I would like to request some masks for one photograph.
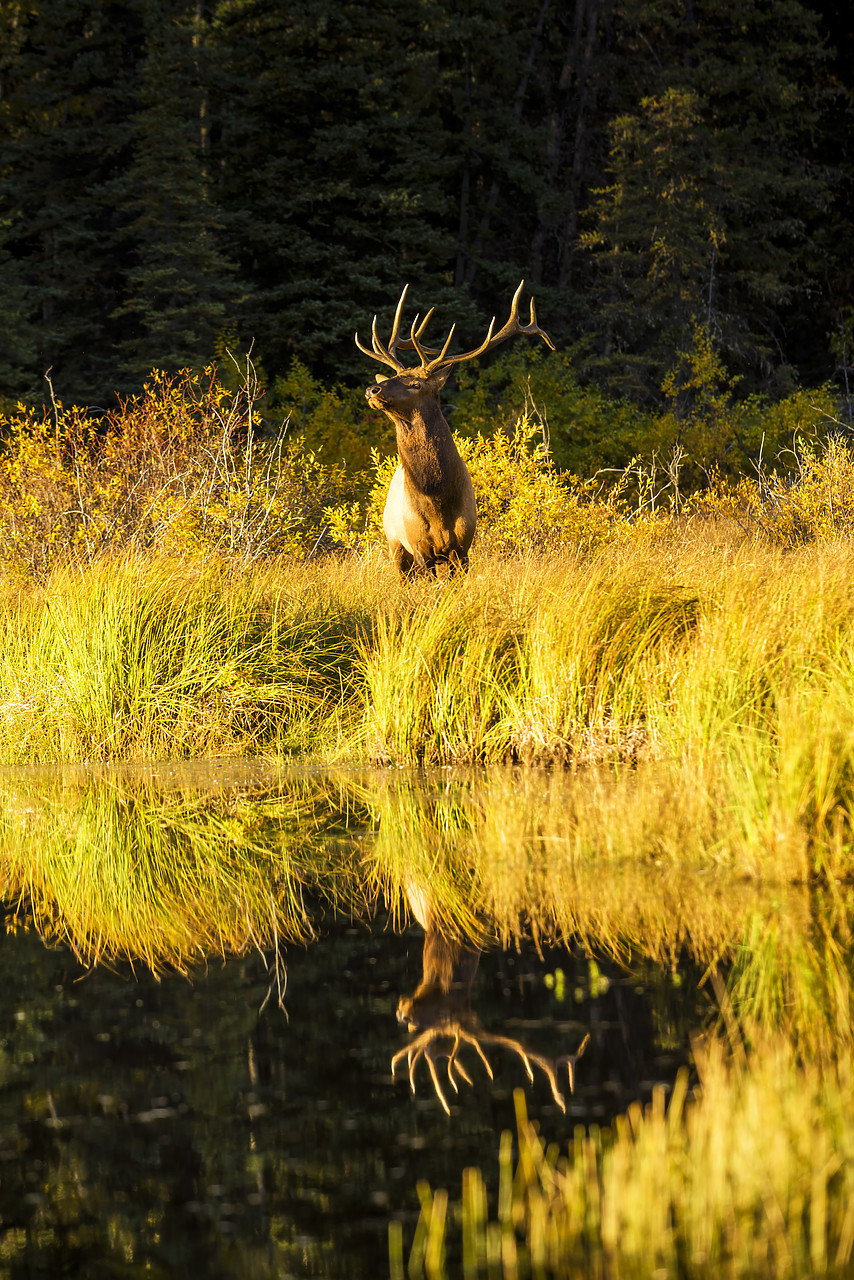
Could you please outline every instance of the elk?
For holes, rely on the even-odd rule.
[[[400,997],[396,1019],[416,1036],[393,1056],[391,1063],[392,1078],[400,1062],[406,1057],[411,1091],[415,1093],[415,1071],[422,1058],[426,1061],[435,1093],[446,1114],[450,1115],[450,1108],[436,1068],[438,1058],[447,1058],[447,1075],[450,1086],[458,1093],[457,1075],[472,1087],[473,1082],[459,1056],[465,1046],[475,1049],[489,1078],[493,1080],[493,1072],[484,1048],[504,1048],[519,1056],[532,1083],[534,1079],[534,1065],[540,1069],[548,1081],[554,1101],[562,1111],[566,1111],[566,1101],[558,1080],[559,1068],[566,1067],[570,1092],[574,1090],[575,1066],[588,1044],[590,1035],[585,1035],[576,1053],[549,1058],[525,1048],[521,1041],[501,1034],[487,1032],[471,1009],[471,988],[480,958],[480,951],[448,936],[438,925],[427,886],[410,883],[405,888],[413,914],[425,930],[421,982],[413,995]]]
[[[539,335],[554,350],[548,335],[538,326],[532,298],[528,325],[520,324],[518,309],[524,279],[513,297],[509,319],[497,333],[494,316],[482,345],[468,352],[447,356],[456,325],[452,325],[441,351],[423,346],[420,340],[434,309],[419,323],[420,316],[414,317],[409,338],[400,338],[401,314],[409,285],[405,286],[398,302],[389,342],[385,346],[377,335],[377,316],[373,318],[371,350],[355,335],[358,350],[390,367],[395,374],[379,378],[365,393],[369,404],[387,415],[394,422],[400,464],[391,481],[384,509],[383,524],[391,558],[401,577],[418,570],[436,574],[436,564],[447,563],[449,573],[468,569],[468,552],[474,536],[477,517],[475,498],[471,480],[440,407],[439,395],[453,367],[479,357],[516,334]],[[414,350],[421,364],[406,367],[397,356],[398,348]]]

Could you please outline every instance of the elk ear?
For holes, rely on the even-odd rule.
[[[432,388],[438,393],[444,386],[451,372],[452,366],[444,368],[440,367],[429,374],[429,380]]]
[[[381,375],[376,375],[375,380],[375,384],[379,384],[384,382],[388,380],[389,375],[383,375],[379,374]]]

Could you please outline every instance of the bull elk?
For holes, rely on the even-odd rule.
[[[409,338],[400,338],[400,320],[408,285],[404,287],[395,313],[390,340],[385,346],[378,336],[376,315],[372,327],[372,349],[368,349],[355,334],[358,350],[390,367],[394,372],[366,389],[368,404],[384,412],[394,422],[400,464],[391,481],[384,509],[383,524],[391,558],[402,576],[416,569],[436,574],[436,564],[447,563],[450,574],[468,567],[468,552],[474,536],[477,516],[474,492],[468,470],[457,449],[440,405],[439,395],[453,367],[480,357],[515,334],[540,335],[553,351],[551,340],[537,324],[533,299],[528,325],[520,324],[518,310],[523,280],[513,297],[509,319],[496,334],[494,316],[482,345],[468,352],[447,356],[456,325],[452,326],[440,352],[422,345],[421,337],[434,309],[420,323],[417,315],[412,324]],[[398,357],[398,349],[413,349],[421,363],[407,368]]]
[[[474,1082],[460,1059],[460,1053],[466,1047],[474,1049],[491,1080],[493,1072],[485,1050],[489,1048],[503,1048],[519,1056],[529,1079],[533,1083],[535,1066],[541,1070],[548,1081],[554,1101],[562,1111],[566,1111],[566,1101],[557,1078],[562,1066],[566,1068],[570,1093],[574,1090],[575,1066],[588,1044],[590,1037],[586,1034],[575,1053],[548,1058],[525,1047],[520,1040],[485,1030],[471,1008],[471,991],[480,956],[479,950],[446,936],[437,923],[427,887],[410,883],[405,888],[414,915],[425,930],[421,981],[413,995],[401,997],[397,1011],[397,1020],[415,1037],[392,1057],[391,1068],[393,1078],[399,1064],[406,1058],[411,1091],[416,1092],[415,1073],[420,1060],[426,1061],[435,1093],[446,1114],[450,1115],[450,1108],[437,1071],[437,1060],[446,1058],[448,1084],[458,1093],[457,1076],[473,1087]]]

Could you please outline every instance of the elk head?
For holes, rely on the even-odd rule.
[[[447,356],[456,326],[452,326],[440,351],[426,347],[420,340],[433,311],[432,307],[422,321],[416,316],[407,339],[400,336],[400,321],[408,286],[404,287],[396,310],[389,343],[385,346],[378,336],[376,315],[373,321],[371,350],[354,336],[359,350],[395,371],[387,375],[365,390],[368,403],[386,414],[395,426],[400,465],[389,487],[383,519],[390,554],[401,575],[418,568],[435,574],[437,563],[448,563],[450,573],[466,568],[477,519],[474,494],[468,471],[457,449],[439,403],[439,395],[453,367],[479,357],[516,334],[540,335],[553,350],[549,337],[538,327],[532,299],[528,325],[520,323],[518,309],[523,280],[513,297],[509,319],[497,333],[494,317],[482,344],[469,352]],[[406,367],[398,357],[398,349],[414,350],[420,364]]]

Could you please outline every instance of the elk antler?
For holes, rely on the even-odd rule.
[[[413,323],[410,338],[401,340],[398,338],[402,308],[409,287],[407,283],[403,289],[396,310],[388,346],[384,346],[377,334],[377,315],[373,316],[372,331],[372,350],[368,349],[360,340],[358,333],[355,334],[355,342],[360,351],[372,358],[377,359],[388,365],[398,373],[406,372],[406,367],[398,359],[396,353],[397,346],[412,349],[413,347],[421,353],[417,341],[432,315],[435,308],[431,308],[418,328],[418,315]],[[425,348],[431,356],[436,352]]]
[[[415,1069],[422,1056],[426,1060],[436,1094],[445,1112],[450,1116],[450,1109],[442,1089],[436,1069],[436,1059],[442,1057],[448,1057],[447,1075],[452,1088],[458,1093],[455,1071],[472,1087],[473,1082],[457,1057],[464,1043],[473,1046],[478,1054],[491,1080],[494,1076],[482,1045],[505,1047],[518,1054],[524,1065],[530,1081],[534,1079],[533,1064],[543,1071],[549,1082],[553,1098],[562,1111],[566,1111],[565,1098],[558,1085],[557,1075],[562,1065],[567,1067],[570,1092],[574,1092],[574,1066],[587,1046],[589,1035],[585,1037],[576,1053],[550,1060],[525,1049],[520,1041],[505,1036],[489,1034],[481,1030],[467,1030],[459,1020],[450,1020],[426,1029],[392,1058],[391,1067],[392,1077],[401,1058],[407,1057],[411,1091],[415,1094]],[[452,1038],[452,1048],[437,1048],[436,1041]]]
[[[512,300],[510,315],[507,322],[497,333],[493,333],[495,317],[491,320],[486,337],[479,347],[467,352],[448,357],[447,354],[455,329],[453,324],[440,351],[421,345],[419,339],[434,311],[432,307],[419,325],[419,315],[413,322],[408,339],[399,339],[400,317],[408,286],[404,287],[396,310],[390,339],[387,348],[379,339],[376,331],[377,317],[374,316],[372,328],[372,351],[363,345],[357,333],[355,337],[356,345],[363,353],[388,365],[398,373],[406,372],[406,367],[397,358],[397,347],[416,350],[425,377],[440,369],[448,369],[463,362],[478,358],[509,338],[517,335],[542,336],[551,350],[555,349],[548,335],[538,326],[533,298],[530,304],[530,317],[527,326],[520,323],[518,314],[519,300],[524,284],[522,279]]]
[[[509,319],[498,333],[493,333],[495,317],[491,320],[486,337],[479,347],[468,352],[445,358],[454,329],[453,325],[441,353],[435,360],[426,361],[422,358],[425,374],[429,375],[440,366],[444,369],[481,356],[509,338],[518,334],[542,336],[551,350],[555,349],[548,335],[538,326],[533,298],[530,304],[530,316],[528,325],[521,325],[518,314],[519,299],[525,283],[522,279],[512,300]]]

